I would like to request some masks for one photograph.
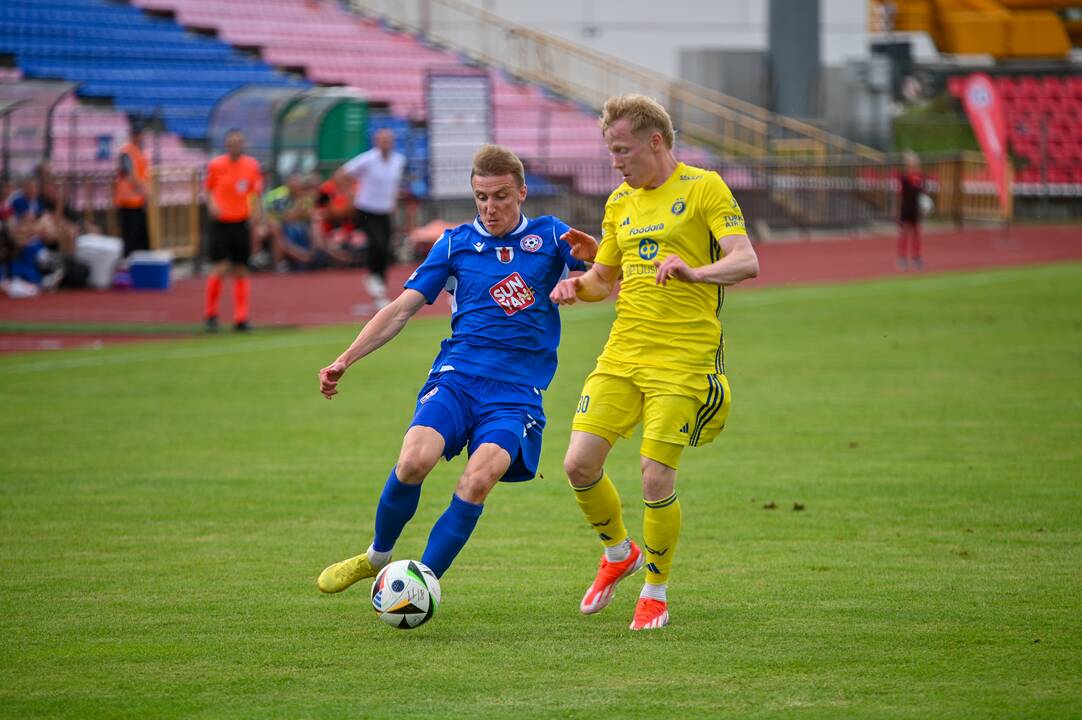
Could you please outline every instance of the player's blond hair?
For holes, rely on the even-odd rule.
[[[514,176],[520,189],[525,185],[525,176],[523,163],[512,151],[502,146],[493,144],[485,144],[474,154],[472,164],[471,179],[476,176],[489,177],[509,174]]]
[[[627,94],[610,98],[604,104],[599,121],[603,134],[620,119],[627,119],[630,123],[632,132],[636,134],[656,131],[660,133],[669,150],[673,149],[675,135],[671,118],[663,106],[652,98],[639,94]]]

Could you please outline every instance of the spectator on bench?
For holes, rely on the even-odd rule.
[[[264,198],[265,220],[259,228],[260,235],[270,240],[272,256],[277,270],[311,270],[334,266],[347,267],[350,262],[349,254],[328,242],[319,224],[315,223],[316,181],[298,174],[291,174],[284,184],[269,191]]]

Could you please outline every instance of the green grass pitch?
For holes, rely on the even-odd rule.
[[[0,491],[0,718],[385,718],[884,717],[897,718],[1080,717],[1082,706],[1082,264],[839,285],[731,292],[724,312],[734,404],[727,429],[715,444],[685,453],[679,483],[685,526],[670,589],[671,627],[636,635],[627,630],[640,579],[630,580],[601,615],[580,617],[576,605],[595,568],[600,548],[575,506],[561,469],[571,410],[611,322],[611,305],[574,307],[566,313],[560,371],[546,399],[549,423],[540,480],[495,489],[473,538],[443,581],[444,603],[431,623],[413,632],[398,632],[378,622],[368,607],[368,582],[338,596],[320,596],[313,582],[323,566],[367,547],[377,495],[397,453],[417,389],[447,325],[445,318],[414,320],[398,339],[350,371],[339,397],[330,403],[318,395],[316,373],[353,338],[355,327],[231,337],[0,358],[4,449]],[[432,522],[447,505],[461,458],[430,475],[417,516],[399,542],[396,558],[419,557]],[[608,462],[636,538],[641,528],[636,440],[620,444]]]

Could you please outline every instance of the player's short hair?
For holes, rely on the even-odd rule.
[[[523,164],[514,152],[502,146],[493,144],[485,144],[473,156],[471,175],[471,179],[476,176],[489,177],[509,174],[514,176],[520,189],[525,185],[525,174]]]
[[[668,148],[673,149],[675,135],[671,118],[663,106],[652,98],[639,94],[627,94],[610,98],[604,104],[599,121],[603,134],[620,119],[627,119],[630,123],[632,132],[637,134],[644,131],[651,132],[656,131],[660,133]]]

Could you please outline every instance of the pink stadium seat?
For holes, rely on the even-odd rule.
[[[1042,87],[1035,77],[1031,76],[1023,76],[1018,79],[1016,96],[1021,98],[1032,99],[1040,97],[1042,93]]]
[[[1017,83],[1010,77],[1005,76],[995,79],[995,85],[1000,95],[1005,99],[1013,99],[1017,94]],[[959,96],[961,93],[961,89],[959,89]],[[964,85],[964,77],[963,82]]]
[[[52,159],[55,171],[62,173],[111,172],[116,168],[116,153],[129,137],[129,120],[123,112],[98,107],[84,106],[72,97],[67,97],[53,111],[51,130],[53,136]],[[205,153],[187,148],[177,134],[165,133],[148,142],[147,150],[166,173],[202,167],[206,161]],[[108,152],[106,157],[100,157],[104,142]]]
[[[1066,87],[1063,79],[1055,76],[1045,76],[1040,79],[1043,94],[1048,97],[1062,97],[1066,95]]]
[[[1041,176],[1039,169],[1031,166],[1029,167],[1025,167],[1018,171],[1017,176],[1018,181],[1027,183],[1040,182]]]

